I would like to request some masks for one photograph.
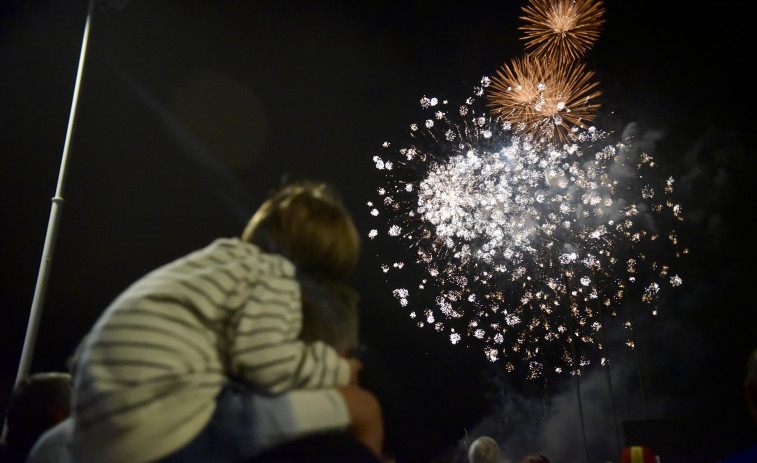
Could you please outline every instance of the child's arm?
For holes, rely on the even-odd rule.
[[[256,390],[262,393],[276,394],[293,389],[308,389],[348,385],[352,379],[351,365],[349,361],[339,356],[335,350],[326,344],[319,341],[308,344],[296,339],[265,344],[266,339],[256,339],[264,343],[250,343],[246,348],[239,344],[236,350],[232,352],[232,374],[247,382]]]
[[[225,373],[244,382],[257,391],[264,394],[275,394],[294,389],[309,389],[325,387],[343,386],[349,384],[351,374],[349,362],[339,356],[335,349],[323,341],[316,340],[306,341],[299,338],[303,323],[303,311],[300,283],[282,271],[280,276],[263,273],[252,275],[239,294],[245,299],[241,307],[237,309],[218,335],[218,340],[221,344]]]
[[[339,355],[335,349],[322,341],[306,342],[298,338],[302,323],[302,314],[299,304],[299,298],[286,307],[281,304],[271,304],[271,298],[260,297],[247,302],[236,322],[228,331],[227,365],[229,375],[239,378],[261,393],[277,394],[292,389],[307,389],[348,385],[352,376],[350,363]]]

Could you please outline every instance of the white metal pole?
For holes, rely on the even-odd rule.
[[[17,385],[28,376],[32,359],[48,281],[63,202],[63,189],[65,181],[68,158],[75,124],[78,99],[84,66],[91,23],[94,12],[95,0],[90,0],[83,36],[71,107],[55,195],[52,199],[51,210],[36,284],[25,337],[15,383]],[[3,426],[2,436],[0,440],[5,441],[7,433],[7,420]]]

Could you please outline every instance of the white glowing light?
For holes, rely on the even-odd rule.
[[[408,252],[408,272],[401,275],[423,278],[412,295],[404,289],[394,294],[400,304],[422,311],[425,322],[436,330],[448,332],[453,345],[464,335],[483,341],[488,360],[497,361],[501,354],[520,358],[533,378],[544,373],[547,353],[557,351],[562,365],[549,365],[549,371],[576,372],[569,350],[570,345],[598,349],[601,311],[608,312],[627,296],[626,286],[641,284],[639,300],[656,310],[664,289],[682,285],[682,279],[662,264],[663,271],[649,271],[654,263],[642,254],[644,247],[658,236],[668,236],[665,245],[675,249],[682,248],[674,231],[652,231],[655,215],[667,214],[680,222],[682,207],[669,199],[674,181],[672,177],[657,183],[651,171],[656,165],[651,156],[634,149],[631,141],[609,142],[610,135],[594,127],[572,130],[575,140],[560,146],[539,144],[529,137],[512,135],[518,124],[489,116],[478,98],[489,81],[485,78],[458,111],[437,110],[438,100],[425,96],[421,99],[422,123],[412,123],[409,141],[375,159],[376,168],[386,174],[386,184],[379,189],[380,201],[372,202],[371,216],[381,217],[380,233],[385,233]],[[516,369],[512,359],[506,365],[508,372]],[[401,273],[403,267],[394,265],[391,272]],[[586,358],[577,365],[589,364]]]

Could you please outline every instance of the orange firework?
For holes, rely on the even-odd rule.
[[[545,63],[527,55],[521,58],[513,59],[510,66],[506,64],[501,67],[491,81],[488,94],[488,103],[492,108],[492,113],[515,124],[519,129],[524,130],[533,125],[538,116],[534,108],[540,98],[548,76],[553,73],[553,70],[545,67]]]
[[[525,33],[524,39],[527,48],[536,56],[563,61],[571,61],[579,58],[592,46],[599,36],[601,28],[604,23],[604,15],[605,11],[602,0],[530,0],[530,5],[522,8],[527,15],[520,18],[527,23],[519,28]]]
[[[547,62],[543,60],[529,55],[512,60],[511,66],[503,65],[492,79],[487,96],[492,113],[513,124],[515,133],[533,135],[536,141],[550,142],[556,138],[564,141],[573,138],[572,127],[584,127],[583,123],[593,119],[593,112],[600,106],[590,102],[601,93],[594,88],[599,84],[591,80],[594,73],[586,70],[583,63],[566,63],[554,61]]]

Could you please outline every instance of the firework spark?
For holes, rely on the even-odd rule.
[[[651,246],[663,245],[683,252],[673,232],[660,236],[655,217],[680,217],[680,206],[672,200],[672,178],[659,187],[652,184],[654,161],[648,153],[638,153],[626,143],[608,143],[609,135],[593,128],[574,131],[574,140],[561,146],[535,144],[530,134],[518,135],[511,124],[483,111],[476,97],[454,110],[448,102],[423,97],[424,123],[411,125],[410,141],[394,150],[389,142],[384,143],[385,154],[374,158],[377,168],[386,174],[386,184],[378,190],[379,199],[369,203],[372,215],[382,224],[368,235],[373,239],[383,233],[412,253],[381,267],[404,282],[392,293],[418,324],[446,333],[452,344],[462,343],[463,337],[483,343],[485,355],[492,361],[507,357],[506,369],[513,370],[522,364],[530,377],[542,375],[546,369],[556,372],[572,371],[589,362],[588,352],[601,350],[598,333],[603,327],[603,314],[631,296],[656,312],[662,291],[683,282],[668,266],[652,257]],[[484,78],[474,94],[480,97],[491,80]],[[407,286],[407,276],[418,278],[417,283]]]
[[[523,38],[528,49],[538,56],[547,59],[559,61],[570,61],[578,59],[591,47],[598,38],[604,22],[605,9],[601,0],[531,0],[529,5],[522,8],[526,15],[520,18],[527,23],[519,28],[525,34]]]
[[[592,120],[599,105],[591,102],[601,93],[594,88],[599,84],[591,79],[595,73],[586,70],[583,63],[566,64],[553,61],[544,61],[529,55],[512,60],[511,66],[504,65],[493,78],[487,95],[492,113],[514,124],[516,135],[530,134],[538,142],[546,142],[558,138],[563,142],[574,138],[573,128],[585,128],[584,123]]]

